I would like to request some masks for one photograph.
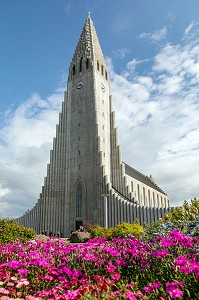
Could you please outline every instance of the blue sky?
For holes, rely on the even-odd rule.
[[[32,207],[39,195],[46,171],[46,165],[49,161],[49,151],[52,147],[52,139],[54,135],[67,78],[69,65],[71,60],[88,12],[91,11],[102,49],[108,65],[111,77],[111,86],[119,131],[119,137],[123,152],[123,160],[148,176],[152,174],[169,196],[172,205],[179,205],[186,199],[199,196],[199,175],[198,171],[199,159],[199,83],[199,19],[198,15],[199,7],[199,0],[141,0],[137,1],[131,0],[97,0],[74,1],[60,0],[0,0],[0,9],[0,137],[0,217],[15,217],[20,215],[27,209]]]

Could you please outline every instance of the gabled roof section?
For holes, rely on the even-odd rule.
[[[89,14],[88,18],[87,18],[80,36],[79,42],[78,43],[73,57],[72,62],[73,63],[77,61],[81,58],[89,58],[89,60],[94,61],[100,61],[104,66],[106,65],[104,57],[101,48],[93,22]]]
[[[125,167],[125,171],[126,175],[127,175],[145,184],[162,193],[166,195],[167,195],[154,180],[150,174],[150,177],[146,176],[140,172],[126,164],[127,163],[124,163]]]

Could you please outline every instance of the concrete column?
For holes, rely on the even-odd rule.
[[[107,228],[108,228],[108,198],[109,194],[102,194],[104,207],[104,227]]]

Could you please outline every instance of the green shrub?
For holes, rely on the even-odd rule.
[[[24,243],[29,240],[34,239],[36,234],[35,233],[32,229],[24,227],[12,219],[0,219],[0,245],[13,241],[18,238],[20,241]]]
[[[92,228],[91,233],[91,237],[93,238],[104,237],[108,238],[108,229],[105,228],[98,225],[96,225],[96,226]]]
[[[140,233],[144,231],[143,227],[138,224],[134,223],[135,224],[125,223],[120,223],[122,224],[118,224],[116,227],[107,229],[98,225],[89,224],[87,228],[86,226],[86,230],[87,230],[91,233],[91,237],[93,238],[104,237],[108,239],[110,239],[116,237],[124,237],[130,234],[136,237],[137,238],[139,237]]]
[[[139,234],[144,231],[143,227],[140,225],[136,223],[130,224],[132,223],[120,223],[122,224],[118,224],[115,228],[112,228],[113,233],[112,236],[115,237],[122,237],[120,238],[127,236],[129,233],[137,238],[141,235]]]

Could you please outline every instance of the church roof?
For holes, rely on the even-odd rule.
[[[167,195],[160,187],[155,181],[150,174],[150,177],[145,175],[128,165],[129,164],[124,163],[125,167],[125,171],[126,175],[127,175],[139,181],[144,183],[145,184],[158,191],[166,195]]]

